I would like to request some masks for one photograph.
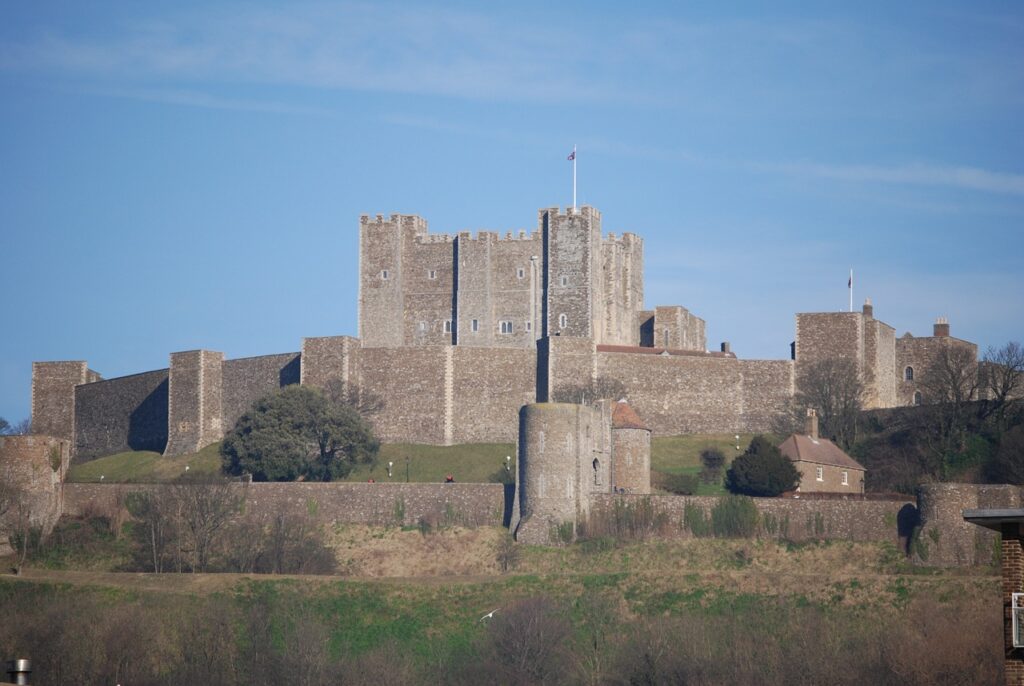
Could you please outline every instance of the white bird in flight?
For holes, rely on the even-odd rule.
[[[493,618],[494,615],[498,608],[497,608],[486,614],[482,617],[481,617],[479,621],[482,622],[485,620]]]

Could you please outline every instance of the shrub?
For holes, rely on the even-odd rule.
[[[658,480],[660,487],[669,492],[678,495],[692,495],[696,493],[699,484],[697,476],[690,474],[679,474],[661,473]]]
[[[751,498],[733,495],[721,498],[711,511],[712,528],[716,537],[729,538],[750,538],[756,534],[759,517],[758,509]]]
[[[725,464],[725,454],[720,450],[712,446],[701,451],[700,456],[702,467],[700,475],[701,480],[706,484],[714,484],[719,482],[721,478],[721,474]]]
[[[702,507],[687,503],[684,508],[684,516],[683,521],[684,527],[688,528],[695,537],[707,537],[711,535],[711,526],[704,509]]]
[[[774,497],[786,491],[792,490],[799,484],[800,476],[792,462],[781,454],[778,449],[762,435],[754,437],[746,451],[734,460],[726,475],[726,487],[733,493],[746,495]]]

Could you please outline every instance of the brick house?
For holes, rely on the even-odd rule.
[[[820,437],[818,431],[818,418],[815,410],[808,410],[806,434],[791,434],[779,447],[780,452],[794,463],[801,476],[801,481],[796,491],[804,493],[830,493],[863,494],[864,488],[865,468],[847,454],[830,440]]]

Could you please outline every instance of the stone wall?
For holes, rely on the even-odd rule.
[[[73,446],[73,459],[77,463],[120,452],[142,450],[165,452],[168,436],[168,369],[154,371],[81,385],[75,388],[75,438]]]
[[[999,533],[963,521],[963,511],[967,509],[1014,509],[1024,507],[1024,490],[1020,486],[944,483],[922,485],[917,493],[920,512],[920,530],[913,551],[918,563],[942,567],[992,564],[998,545]]]
[[[613,471],[612,486],[633,494],[650,494],[651,488],[650,452],[651,433],[648,429],[625,428],[613,428],[612,436]]]
[[[165,455],[177,455],[192,453],[223,438],[224,434],[223,413],[223,354],[215,351],[199,350],[172,353],[169,378],[168,429],[168,438]]]
[[[538,354],[532,349],[506,349],[466,348],[459,346],[450,349],[452,365],[450,383],[446,383],[446,389],[450,388],[450,399],[451,414],[445,418],[452,425],[448,442],[460,443],[497,442],[514,442],[517,437],[516,419],[520,407],[535,401],[535,374]]]
[[[466,526],[501,525],[506,512],[505,487],[500,484],[475,484],[351,483],[333,482],[329,483],[262,483],[240,484],[236,486],[245,493],[247,512],[260,513],[307,515],[325,523],[335,523],[414,526],[423,518],[435,524],[456,524]],[[64,512],[71,515],[110,511],[124,502],[124,497],[128,492],[175,487],[168,485],[112,484],[88,484],[70,483],[64,485]]]
[[[903,545],[916,516],[914,501],[822,500],[814,499],[755,498],[754,502],[760,512],[762,521],[762,535],[795,541],[822,539],[831,539],[870,542],[880,541]],[[712,496],[669,496],[600,495],[593,498],[591,513],[592,517],[611,516],[617,503],[636,503],[643,498],[649,498],[656,512],[666,514],[668,519],[666,535],[673,537],[689,538],[693,535],[683,524],[685,506],[689,505],[703,508],[707,517],[719,499]],[[771,516],[774,532],[764,530],[765,516]]]
[[[652,325],[653,337],[652,346],[681,350],[705,352],[706,348],[705,321],[680,306],[657,306],[655,310],[654,321]]]
[[[47,535],[64,509],[60,484],[70,464],[71,446],[70,441],[50,436],[36,435],[0,436],[0,489],[12,486],[17,488],[20,501],[27,509],[23,511],[16,505],[11,507],[0,523],[0,554],[6,554],[9,550],[7,532],[16,525],[22,513],[26,514],[30,525],[41,528]],[[14,493],[9,493],[4,497],[11,497]]]
[[[923,389],[922,381],[927,377],[930,368],[936,361],[945,347],[962,347],[971,351],[973,359],[977,359],[977,344],[948,336],[914,337],[908,333],[896,340],[895,355],[895,365],[898,376],[897,389],[897,403],[901,405],[915,405],[914,394]],[[913,369],[913,379],[908,380],[906,372],[908,367]]]
[[[89,370],[85,361],[59,361],[57,362],[34,362],[32,370],[32,428],[37,433],[58,437],[70,441],[74,441],[75,386],[100,379],[99,375]]]
[[[285,353],[283,354],[228,360],[223,361],[222,370],[222,425],[225,431],[231,430],[241,415],[249,411],[255,401],[264,396],[286,386],[299,383],[300,379],[300,353]]]
[[[675,435],[691,433],[720,433],[769,431],[776,414],[782,413],[792,392],[792,362],[741,360],[722,354],[679,355],[671,354],[646,354],[638,350],[621,352],[598,349],[595,356],[595,376],[619,380],[625,386],[630,404],[656,435]]]
[[[410,442],[442,445],[450,443],[450,421],[445,419],[451,415],[448,406],[451,397],[446,393],[446,384],[451,363],[452,346],[434,346],[430,347],[384,348],[365,348],[360,351],[358,386],[385,398],[385,405],[373,422],[379,438],[386,442]]]

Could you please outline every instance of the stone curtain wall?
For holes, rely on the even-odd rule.
[[[154,371],[87,384],[75,387],[75,423],[74,462],[79,463],[112,454],[133,450],[165,451],[168,437],[168,369]]]
[[[222,439],[224,434],[222,401],[223,395],[222,373],[223,369],[223,353],[205,350],[171,353],[168,413],[168,440],[165,455],[178,455],[191,453]]]
[[[518,433],[517,420],[520,407],[535,401],[535,374],[538,356],[534,350],[469,348],[453,347],[452,351],[451,390],[451,415],[445,420],[451,423],[451,439],[454,443],[515,442]]]
[[[793,364],[788,361],[741,361],[731,357],[704,355],[654,355],[639,353],[597,351],[595,360],[596,376],[617,379],[625,385],[630,404],[656,435],[676,435],[690,433],[761,432],[770,430],[773,418],[783,410],[792,392]]]
[[[763,535],[794,541],[829,539],[869,542],[874,541],[889,542],[899,545],[909,532],[906,522],[914,517],[914,501],[884,501],[753,498],[761,515]],[[682,524],[686,505],[701,507],[707,517],[719,498],[711,496],[639,496],[635,495],[617,496],[608,494],[594,497],[591,509],[591,516],[607,516],[614,512],[615,503],[636,503],[643,498],[650,498],[656,512],[668,515],[668,536],[689,538],[694,535]],[[771,516],[777,528],[774,533],[763,532],[765,516]]]
[[[946,336],[916,338],[907,334],[896,340],[895,357],[896,372],[898,376],[897,389],[897,402],[901,405],[913,405],[914,393],[921,389],[921,381],[927,376],[928,370],[944,347],[950,346],[965,347],[971,351],[974,359],[977,359],[977,344]],[[911,381],[905,380],[905,371],[908,366],[913,368],[915,378]]]
[[[384,407],[374,419],[374,425],[378,438],[386,442],[410,442],[443,445],[449,443],[446,436],[446,376],[451,346],[432,346],[416,348],[363,348],[359,355],[361,361],[358,382],[361,388],[377,394],[386,400]],[[514,424],[514,415],[508,421]]]
[[[924,564],[941,567],[992,564],[998,544],[998,533],[964,521],[962,514],[964,509],[1014,509],[1024,507],[1024,490],[1017,486],[944,483],[922,485],[918,491],[920,514],[920,529],[914,551],[917,561]]]
[[[500,484],[462,484],[350,483],[334,482],[330,483],[265,483],[237,484],[246,495],[246,513],[290,514],[308,516],[325,523],[416,526],[422,518],[434,524],[447,524],[467,526],[502,525],[505,511],[505,487]],[[64,513],[71,515],[109,511],[121,506],[128,492],[174,487],[168,485],[124,484],[89,484],[69,483],[64,485]]]
[[[223,420],[222,427],[228,432],[235,424],[240,416],[248,411],[256,400],[285,386],[300,383],[300,353],[285,353],[281,354],[230,360],[224,360],[222,370],[223,398],[222,402]]]

